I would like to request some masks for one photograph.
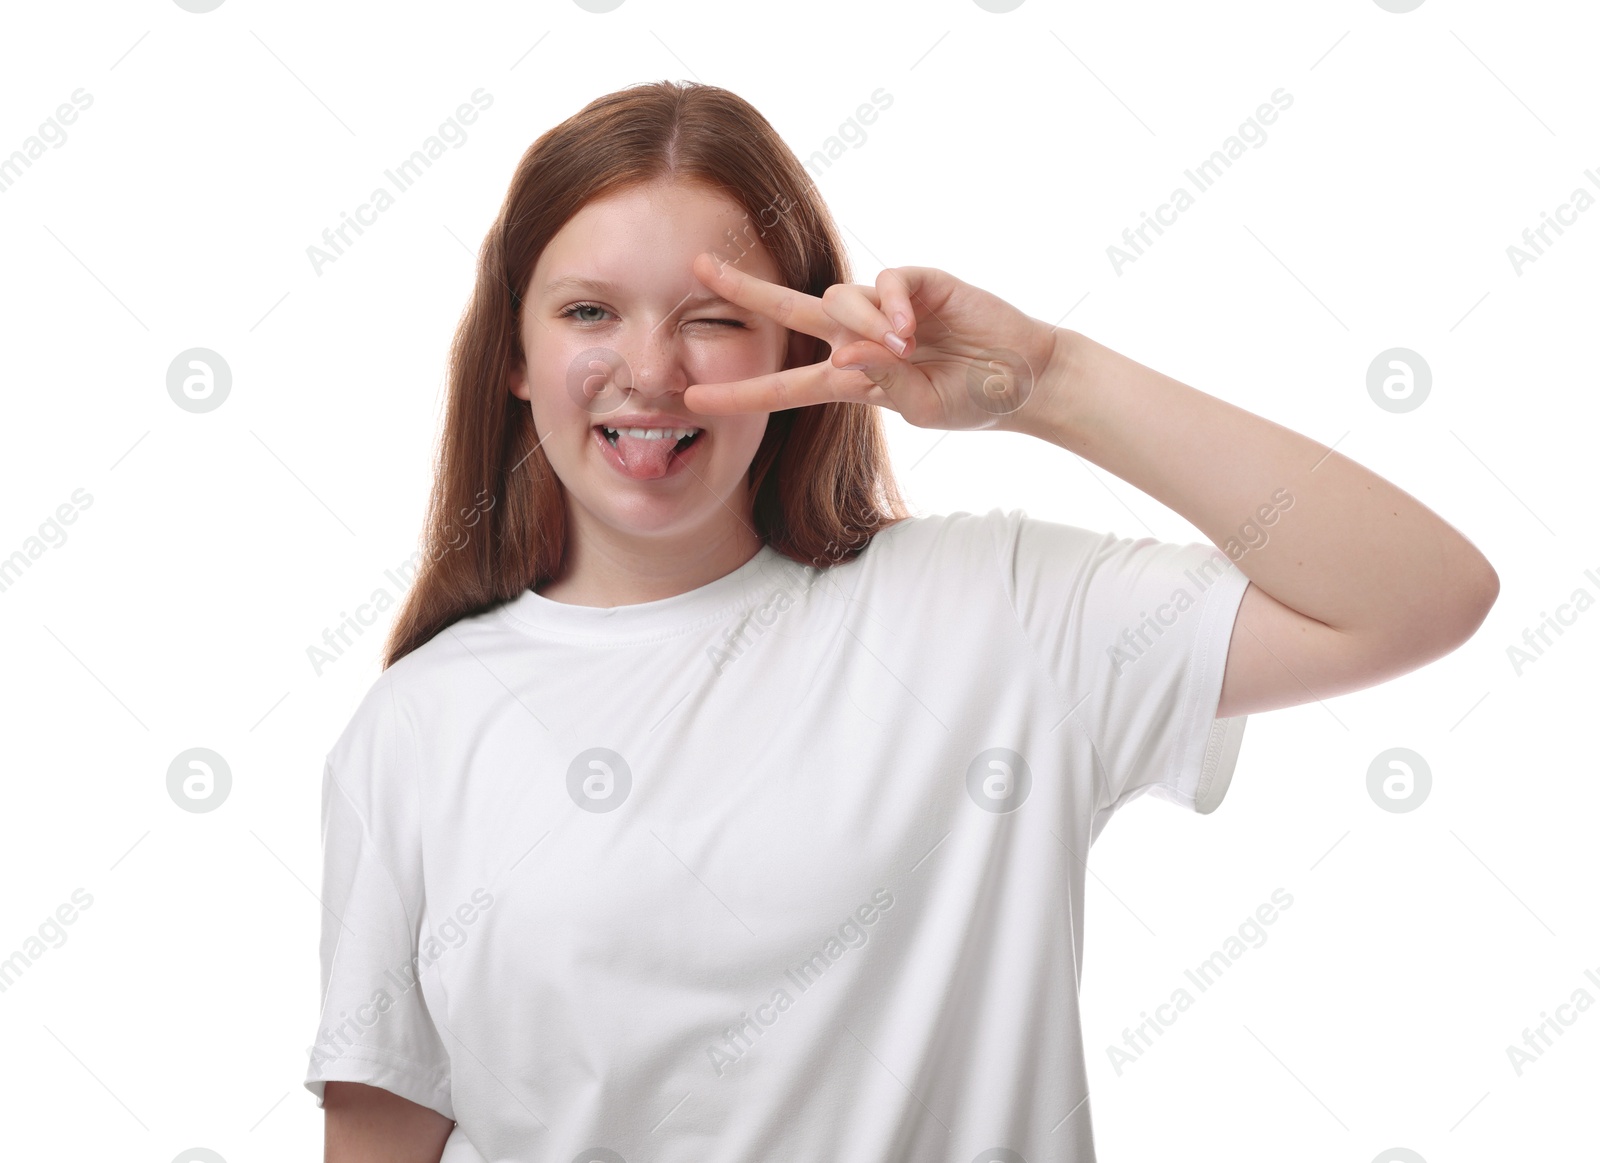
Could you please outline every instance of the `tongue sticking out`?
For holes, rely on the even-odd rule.
[[[672,437],[652,438],[638,438],[619,432],[617,436],[615,446],[628,474],[637,479],[652,479],[662,477],[668,470],[670,459],[678,444]]]

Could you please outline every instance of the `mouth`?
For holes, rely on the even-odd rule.
[[[607,462],[624,477],[636,481],[650,481],[674,477],[688,471],[689,462],[699,457],[699,449],[707,440],[704,430],[696,427],[614,427],[598,424],[592,426],[593,437]]]
[[[602,425],[595,425],[613,449],[617,447],[619,434],[642,440],[669,440],[674,442],[674,452],[681,453],[698,440],[703,430],[698,428],[613,428]]]

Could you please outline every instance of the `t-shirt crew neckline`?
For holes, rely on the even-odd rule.
[[[530,588],[500,609],[502,618],[521,632],[573,640],[618,642],[646,640],[688,631],[764,594],[782,579],[776,575],[791,561],[765,542],[749,560],[732,571],[695,589],[657,600],[611,607],[595,607],[555,601]]]

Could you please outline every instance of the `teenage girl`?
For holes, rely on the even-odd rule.
[[[1464,536],[1395,485],[1299,434],[1196,390],[934,268],[900,267],[853,285],[836,229],[802,166],[753,107],[719,87],[657,83],[603,96],[537,140],[522,159],[486,244],[451,356],[450,390],[420,573],[393,628],[384,669],[327,757],[323,788],[323,1000],[306,1083],[324,1109],[329,1163],[1092,1161],[1093,1145],[1078,1004],[1086,852],[1116,808],[1147,792],[1199,813],[1216,808],[1232,775],[1247,715],[1370,687],[1445,655],[1474,633],[1499,591],[1495,571]],[[1213,545],[1130,540],[1004,511],[913,517],[896,490],[882,434],[884,408],[923,428],[1021,431],[1093,461],[1185,516]]]

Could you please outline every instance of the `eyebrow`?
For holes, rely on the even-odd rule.
[[[569,275],[550,281],[544,288],[544,295],[551,296],[572,293],[590,293],[598,295],[620,295],[626,293],[623,288],[606,280],[589,278],[576,275]],[[744,309],[709,290],[686,296],[677,303],[679,307],[687,305],[692,307],[715,304],[738,310]]]

